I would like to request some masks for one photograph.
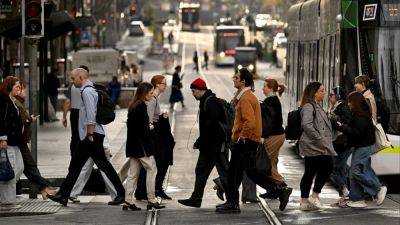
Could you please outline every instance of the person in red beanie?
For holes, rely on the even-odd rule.
[[[193,146],[193,149],[199,149],[200,152],[196,166],[195,171],[196,176],[194,190],[190,198],[182,200],[178,200],[179,203],[187,206],[200,208],[205,186],[206,186],[207,180],[214,166],[216,166],[222,185],[225,190],[227,189],[228,157],[225,145],[225,133],[223,128],[221,125],[226,119],[224,109],[220,99],[208,88],[204,80],[200,78],[198,78],[192,82],[190,86],[193,96],[200,102],[199,107],[199,128],[200,134]],[[223,195],[219,196],[223,201]]]

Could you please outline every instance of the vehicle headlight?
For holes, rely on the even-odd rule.
[[[242,69],[244,67],[241,65],[239,65],[237,66],[238,70]]]
[[[219,56],[221,57],[225,57],[225,53],[224,52],[220,52]]]
[[[248,66],[249,70],[254,70],[254,66],[255,65],[251,64]]]

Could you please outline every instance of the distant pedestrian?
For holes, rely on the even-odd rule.
[[[181,90],[183,86],[182,84],[182,80],[184,76],[184,74],[180,75],[181,71],[181,66],[179,65],[175,67],[175,71],[173,74],[173,76],[171,88],[171,94],[169,100],[171,109],[173,108],[176,102],[181,102],[183,108],[185,107],[184,102],[184,98]]]
[[[354,208],[364,208],[368,206],[365,200],[366,194],[376,199],[376,203],[378,206],[382,204],[385,198],[387,192],[387,188],[381,184],[377,176],[371,166],[371,155],[374,151],[373,147],[375,142],[375,130],[367,101],[360,92],[351,92],[348,97],[348,103],[353,116],[348,124],[337,123],[338,129],[346,135],[348,139],[349,145],[353,148],[350,172],[350,189],[348,206]]]
[[[306,87],[303,93],[301,104],[301,124],[303,131],[299,143],[300,155],[304,156],[305,162],[305,170],[300,184],[301,196],[300,209],[306,211],[319,209],[323,207],[320,202],[319,195],[323,187],[328,180],[333,168],[333,156],[337,155],[333,148],[332,139],[332,128],[331,123],[321,105],[324,98],[325,92],[324,86],[319,82],[311,82]],[[310,191],[314,178],[315,180],[312,195],[309,199]]]
[[[172,50],[172,45],[174,42],[174,38],[173,31],[170,31],[167,37],[169,45],[170,45],[170,49]]]
[[[203,58],[204,56],[204,66],[203,67],[207,70],[208,70],[208,66],[209,56],[207,51],[205,49],[204,53]]]
[[[22,174],[24,169],[23,159],[21,153],[20,146],[23,145],[23,136],[22,132],[23,128],[21,117],[15,102],[17,97],[20,93],[21,89],[20,81],[15,77],[7,76],[0,85],[0,152],[3,161],[5,157],[4,154],[7,154],[14,173],[14,178],[7,181],[0,181],[0,210],[8,210],[21,208],[21,205],[18,205],[16,201],[16,182]]]
[[[285,89],[285,85],[279,83],[274,79],[265,79],[264,85],[263,92],[266,97],[264,101],[261,103],[262,107],[262,113],[265,119],[270,121],[265,121],[265,123],[268,123],[268,126],[264,125],[262,134],[262,138],[264,138],[264,147],[268,154],[270,158],[272,167],[271,170],[271,175],[269,178],[278,185],[282,187],[287,187],[285,180],[282,175],[278,172],[278,168],[277,166],[278,162],[279,152],[285,140],[285,136],[283,126],[282,108],[281,103],[278,96],[281,96]],[[279,193],[270,192],[266,193],[260,197],[275,199],[279,197]]]
[[[60,87],[60,83],[58,77],[58,69],[53,69],[51,73],[48,75],[45,86],[51,103],[53,107],[55,112],[57,111],[58,93],[58,88]],[[50,122],[57,121],[59,120],[56,118],[47,118]]]
[[[333,147],[337,154],[334,158],[334,165],[332,173],[330,177],[334,185],[338,191],[341,198],[334,206],[338,206],[342,205],[349,195],[349,186],[348,182],[349,178],[349,168],[347,165],[347,161],[352,152],[350,147],[348,145],[348,141],[346,135],[339,131],[333,123]],[[347,124],[350,122],[352,115],[346,101],[346,94],[344,89],[340,87],[335,87],[330,91],[329,96],[329,101],[330,105],[328,111],[328,116],[333,122],[339,121],[340,123]]]
[[[103,127],[96,122],[96,117],[98,94],[89,78],[88,70],[81,68],[77,68],[71,71],[71,79],[76,87],[81,88],[82,102],[79,108],[79,127],[78,125],[80,141],[78,145],[78,148],[72,157],[69,167],[69,172],[58,193],[53,196],[49,196],[49,198],[65,206],[66,206],[72,189],[86,161],[91,157],[95,163],[108,177],[117,191],[118,195],[114,200],[108,203],[110,205],[118,205],[124,202],[125,191],[119,178],[113,167],[104,154],[103,142],[105,133]]]
[[[154,157],[157,167],[157,173],[155,187],[155,195],[163,199],[171,200],[172,198],[166,194],[163,185],[168,168],[173,163],[172,152],[175,145],[175,142],[170,130],[166,130],[166,126],[170,126],[167,112],[161,112],[159,96],[166,90],[167,84],[166,78],[161,75],[156,75],[152,77],[151,82],[154,88],[153,97],[150,101],[146,101],[148,115],[150,123],[155,127],[151,132],[154,145]],[[146,185],[146,173],[144,168],[142,168],[139,177],[137,188],[135,194],[135,198],[138,200],[147,200]]]
[[[146,180],[147,195],[148,201],[147,209],[160,209],[166,207],[159,204],[155,195],[155,183],[157,172],[156,162],[153,155],[154,153],[154,144],[150,134],[154,127],[150,122],[147,110],[146,101],[150,101],[153,97],[153,86],[147,82],[142,82],[139,86],[132,100],[129,105],[128,113],[127,128],[126,157],[129,158],[129,162],[130,166],[126,183],[126,188],[127,192],[125,197],[126,201],[123,209],[138,210],[132,199],[136,188],[141,167],[144,167],[147,173]]]
[[[226,203],[217,206],[216,212],[221,213],[240,213],[239,202],[239,194],[238,189],[242,180],[244,171],[250,179],[258,185],[268,191],[278,193],[280,203],[279,207],[283,212],[288,202],[292,189],[280,186],[268,179],[268,175],[261,173],[255,169],[255,159],[257,149],[261,143],[262,125],[261,110],[259,101],[252,91],[252,86],[254,85],[253,76],[249,70],[243,68],[238,71],[233,78],[234,85],[238,92],[235,97],[236,105],[236,110],[234,123],[232,131],[232,140],[235,144],[231,149],[231,160],[229,165],[227,199]]]
[[[217,169],[223,190],[227,190],[228,186],[228,158],[227,149],[225,146],[226,134],[221,124],[225,124],[226,119],[227,120],[223,106],[221,102],[211,90],[207,88],[205,81],[200,78],[198,78],[192,82],[190,86],[192,93],[196,100],[200,101],[199,106],[199,128],[200,134],[193,146],[194,149],[199,149],[200,153],[197,162],[195,172],[196,176],[194,190],[190,197],[187,199],[178,200],[179,203],[191,207],[200,207],[202,202],[204,191],[208,178],[214,167]]]
[[[55,194],[54,188],[50,186],[50,182],[41,175],[36,162],[33,158],[30,150],[27,144],[30,142],[31,134],[30,126],[37,121],[37,117],[33,115],[29,115],[25,107],[25,102],[26,92],[25,85],[21,83],[21,91],[19,95],[15,97],[16,99],[15,103],[19,111],[23,125],[23,143],[20,147],[21,154],[23,159],[24,167],[23,173],[28,179],[31,182],[37,187],[40,192],[42,196],[43,200],[46,200],[48,194]]]
[[[198,74],[199,72],[199,63],[198,52],[196,51],[194,51],[193,59],[193,63],[194,65],[193,70],[195,70]]]
[[[121,84],[118,80],[118,78],[117,76],[113,76],[112,79],[112,81],[108,83],[107,88],[107,92],[108,94],[111,98],[115,105],[116,104],[117,106],[118,101],[121,91]]]

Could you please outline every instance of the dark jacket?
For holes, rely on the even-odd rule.
[[[352,113],[351,113],[350,109],[345,101],[339,103],[333,111],[330,116],[331,116],[332,127],[334,128],[333,145],[336,152],[339,153],[344,151],[348,149],[350,146],[348,146],[348,141],[347,136],[342,133],[338,131],[336,122],[338,121],[341,123],[345,124],[349,124],[350,121],[352,117]]]
[[[225,114],[223,110],[222,105],[220,101],[211,90],[207,90],[203,96],[201,97],[199,106],[200,110],[199,119],[199,131],[200,135],[195,144],[199,148],[201,152],[209,152],[217,147],[221,147],[223,142],[225,141],[225,134],[220,122],[225,122]]]
[[[347,102],[342,102],[334,109],[333,113],[338,117],[336,119],[340,122],[346,124],[348,124],[352,118],[352,114],[350,110],[350,109],[346,103]]]
[[[273,117],[272,122],[273,120],[271,132],[268,134],[271,136],[284,134],[283,123],[282,111],[282,107],[279,99],[278,96],[273,96],[271,97],[267,97],[264,101],[263,103],[269,106],[273,109]]]
[[[135,109],[128,111],[127,129],[126,156],[127,157],[141,158],[147,156],[152,156],[153,154],[154,148],[152,140],[152,136],[150,130],[149,123],[149,119],[145,102],[142,102],[137,105]]]
[[[173,136],[171,132],[171,127],[168,118],[164,118],[161,114],[157,123],[158,137],[158,144],[160,152],[160,157],[164,162],[165,163],[169,165],[173,165],[173,150],[175,145],[175,141]]]
[[[364,111],[361,115],[353,114],[351,119],[348,124],[344,124],[337,129],[344,133],[347,137],[349,146],[358,148],[359,147],[372,146],[375,142],[375,129],[372,120],[370,111]]]
[[[22,146],[24,143],[22,132],[23,127],[22,120],[17,108],[9,97],[2,94],[0,94],[0,137],[4,137],[7,136],[7,144],[11,146]]]

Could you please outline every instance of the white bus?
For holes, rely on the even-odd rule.
[[[236,53],[235,48],[246,45],[245,28],[244,26],[217,26],[215,30],[214,53],[215,66],[228,65],[234,65],[234,57]]]

